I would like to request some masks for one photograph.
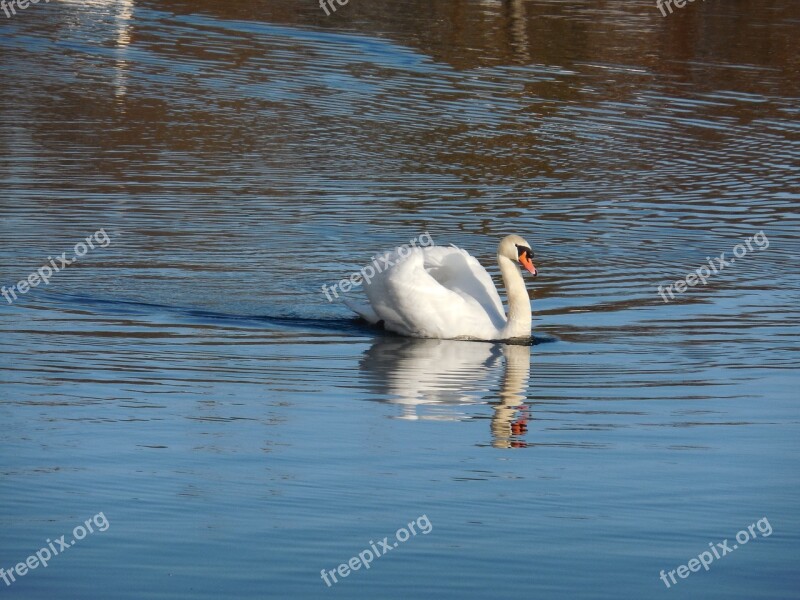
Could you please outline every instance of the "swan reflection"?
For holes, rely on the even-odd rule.
[[[369,381],[369,387],[377,393],[381,401],[398,405],[400,414],[396,418],[415,420],[465,420],[471,418],[462,407],[489,403],[492,409],[491,426],[492,446],[499,448],[525,447],[523,437],[527,432],[528,408],[525,402],[530,369],[530,346],[431,339],[419,339],[387,336],[379,339],[364,355],[360,363],[361,371]]]

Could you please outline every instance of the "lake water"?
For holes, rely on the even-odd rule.
[[[352,0],[327,17],[316,1],[51,1],[0,15],[0,282],[8,288],[98,231],[84,257],[11,303],[0,299],[0,567],[8,571],[63,534],[75,545],[0,589],[8,598],[401,598],[764,598],[798,597],[800,398],[799,54],[800,2],[692,2],[663,18],[652,1]],[[498,277],[494,254],[499,238],[513,232],[533,243],[540,276],[529,280],[536,343],[532,346],[402,339],[364,327],[320,291],[369,261],[371,256],[428,232],[435,243],[465,247]],[[748,542],[669,586],[659,578],[742,531]],[[657,287],[671,285],[724,254],[725,268],[664,303]],[[391,550],[344,576],[335,569],[387,537]],[[326,586],[321,569],[339,577]]]

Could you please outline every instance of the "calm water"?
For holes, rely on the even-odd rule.
[[[328,18],[315,1],[52,1],[0,16],[0,284],[11,286],[102,228],[110,240],[10,305],[0,298],[0,566],[7,570],[100,511],[111,524],[0,591],[9,598],[401,598],[411,593],[428,598],[797,598],[799,550],[800,352],[800,125],[800,4],[793,0],[695,2],[663,18],[652,1],[351,1]],[[530,283],[536,339],[534,346],[401,339],[364,328],[320,292],[383,250],[426,232],[439,244],[458,243],[498,274],[493,255],[500,236],[516,232],[534,244],[540,276]],[[766,516],[773,530],[667,589],[659,577]],[[433,527],[328,588],[320,576],[424,514]],[[711,278],[664,304],[657,291],[761,231],[769,247],[755,246]]]

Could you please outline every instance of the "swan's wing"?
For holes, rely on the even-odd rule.
[[[467,296],[475,299],[485,308],[494,312],[493,319],[499,316],[501,321],[505,320],[505,314],[501,299],[490,275],[480,263],[466,251],[455,246],[449,247],[433,247],[424,249],[424,266],[434,279],[443,286],[463,296]]]
[[[466,337],[489,338],[506,324],[501,302],[490,276],[477,261],[466,252],[454,247],[411,248],[406,258],[400,256],[397,250],[382,256],[381,261],[387,258],[394,265],[376,276],[366,289],[372,308],[385,322],[385,328],[402,333],[427,337]]]
[[[378,324],[381,319],[375,312],[370,305],[354,301],[346,297],[343,297],[343,301],[348,308],[370,324],[374,325]]]

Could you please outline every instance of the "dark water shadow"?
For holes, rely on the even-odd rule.
[[[50,302],[62,305],[79,312],[88,311],[94,313],[121,316],[138,316],[145,317],[167,314],[178,323],[192,323],[224,327],[273,328],[378,336],[382,339],[408,340],[409,339],[373,326],[356,317],[334,318],[318,318],[288,317],[264,315],[243,315],[178,306],[144,302],[113,299],[104,299],[78,294],[49,292],[30,300],[46,297]],[[558,341],[558,339],[550,336],[535,335],[529,339],[505,341],[504,345],[529,346]],[[488,342],[470,342],[462,341],[458,343],[472,343],[485,344]]]
[[[327,318],[323,319],[261,315],[244,315],[199,309],[188,307],[145,302],[110,299],[102,299],[76,294],[53,293],[47,294],[48,300],[76,311],[89,311],[93,313],[120,316],[139,316],[145,318],[157,315],[167,315],[177,323],[211,325],[221,327],[287,329],[293,329],[305,331],[322,331],[331,333],[374,334],[376,330],[356,318],[346,319]]]

